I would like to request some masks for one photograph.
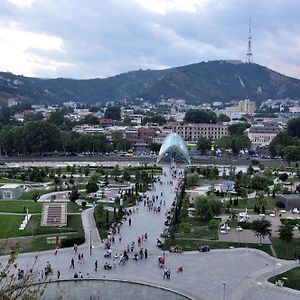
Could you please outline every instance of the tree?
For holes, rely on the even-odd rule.
[[[284,160],[285,160],[289,163],[293,161],[299,161],[300,159],[300,146],[292,145],[291,146],[287,146],[283,151],[283,156]]]
[[[289,135],[286,131],[285,131],[275,135],[277,136],[273,138],[269,146],[269,150],[272,156],[282,156],[284,155],[284,151],[286,147],[294,145],[295,146],[300,146],[300,141],[298,137],[293,137]]]
[[[62,142],[61,138],[61,134],[57,126],[45,121],[31,121],[33,122],[28,122],[24,125],[23,134],[23,138],[24,146],[27,152],[31,154],[38,153],[41,155],[44,152],[52,152],[60,148]]]
[[[187,111],[185,115],[184,121],[190,123],[213,123],[213,124],[217,123],[217,116],[214,112],[210,111],[199,110],[195,109],[191,109]]]
[[[18,265],[16,261],[17,255],[16,251],[12,251],[7,261],[3,260],[0,264],[0,299],[3,300],[36,300],[40,298],[44,291],[45,285],[44,286],[45,279],[37,285],[34,285],[37,281],[39,273],[36,269],[38,257],[35,257],[33,264],[25,270],[24,274],[22,279],[18,279],[18,274],[14,271],[18,269]]]
[[[121,118],[121,111],[120,107],[116,106],[108,106],[105,111],[105,118],[111,119],[114,120],[120,120]]]
[[[214,232],[216,237],[217,240],[217,232],[219,227],[220,221],[217,219],[211,219],[208,226],[210,230]]]
[[[86,192],[89,193],[94,193],[98,191],[99,189],[98,184],[97,186],[96,182],[91,181],[90,180],[86,186]]]
[[[128,169],[124,169],[123,172],[123,180],[126,181],[130,181],[131,180],[130,171],[129,173]]]
[[[64,114],[62,111],[55,111],[57,112],[52,112],[49,117],[47,121],[50,123],[55,125],[59,127],[62,125],[63,125],[64,121],[65,121]]]
[[[69,200],[72,202],[75,202],[80,196],[80,195],[76,187],[74,186],[69,196]]]
[[[283,182],[285,182],[288,178],[289,177],[287,173],[283,173],[279,174],[278,178]]]
[[[218,116],[217,121],[221,123],[226,122],[230,122],[230,118],[226,115],[222,113]]]
[[[186,185],[189,186],[197,185],[199,182],[200,178],[198,173],[191,173],[193,174],[188,174],[186,177]]]
[[[86,116],[78,123],[82,124],[97,125],[101,124],[100,123],[99,118],[91,114]]]
[[[288,135],[300,138],[300,118],[298,117],[299,118],[294,118],[289,120],[287,123],[287,131]]]
[[[222,205],[222,201],[217,198],[213,195],[211,194],[208,196],[201,196],[197,198],[196,197],[195,204],[196,214],[201,218],[205,220],[209,220],[215,216],[220,214],[221,213]]]
[[[244,134],[244,131],[251,126],[249,125],[251,124],[247,123],[241,122],[236,124],[230,125],[228,128],[228,132],[229,130],[230,135],[239,135]]]
[[[164,125],[166,122],[167,121],[165,117],[159,114],[155,114],[152,116],[147,116],[143,118],[141,123],[142,125],[146,125],[148,123],[156,123],[160,125]]]
[[[245,149],[249,149],[251,146],[251,142],[247,136],[243,134],[239,134],[241,135],[234,135],[224,136],[217,140],[216,143],[219,149],[220,148],[227,149],[231,149],[233,153],[237,154],[240,150]]]
[[[125,116],[122,123],[123,123],[124,126],[131,126],[132,125],[132,121],[130,117],[129,116]]]
[[[212,142],[208,139],[205,137],[201,137],[197,142],[197,148],[204,154],[206,154],[207,150],[210,150],[212,145]]]
[[[293,237],[293,225],[288,224],[284,224],[279,227],[279,237],[282,241],[286,242],[285,256],[287,256],[287,252],[288,244],[289,243],[292,241]]]
[[[256,236],[260,238],[259,239],[260,245],[261,243],[261,238],[263,238],[268,235],[270,236],[271,235],[271,231],[270,226],[271,228],[271,222],[268,220],[264,218],[260,219],[258,219],[253,221],[251,225],[251,229],[254,231]]]

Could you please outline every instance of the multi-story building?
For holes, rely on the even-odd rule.
[[[272,125],[268,126],[254,125],[249,128],[248,132],[248,136],[252,144],[252,148],[255,149],[259,147],[261,147],[268,146],[274,137],[280,132],[280,128],[277,126]]]
[[[241,113],[246,114],[253,115],[256,109],[256,105],[254,101],[250,101],[249,99],[244,99],[246,100],[239,101],[238,106]]]
[[[172,131],[182,136],[185,141],[192,142],[197,142],[199,138],[204,137],[205,137],[213,141],[217,140],[223,136],[228,135],[228,127],[227,125],[217,124],[175,124],[177,125],[173,125]]]

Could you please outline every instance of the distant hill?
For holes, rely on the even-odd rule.
[[[18,97],[23,100],[35,103],[61,103],[65,101],[75,100],[90,103],[113,101],[128,99],[142,98],[154,101],[164,98],[173,98],[184,99],[191,104],[199,104],[205,102],[236,100],[248,98],[259,102],[265,99],[280,99],[285,98],[300,99],[300,80],[285,76],[258,64],[248,64],[237,61],[213,61],[199,63],[163,70],[142,70],[129,72],[103,79],[93,79],[79,80],[59,78],[55,79],[44,79],[19,76],[10,73],[0,72],[0,105],[11,97]]]

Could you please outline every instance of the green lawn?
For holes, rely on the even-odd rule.
[[[203,244],[209,245],[211,249],[229,249],[230,247],[239,248],[246,248],[244,247],[258,249],[268,253],[270,255],[272,255],[271,249],[268,245],[248,244],[244,243],[228,242],[213,241],[203,240],[193,239],[195,240],[189,239],[190,240],[186,239],[181,238],[183,239],[175,239],[175,242],[170,239],[167,239],[165,243],[164,248],[165,250],[169,250],[170,246],[173,245],[177,245],[181,247],[185,251],[191,251],[198,250],[199,246]]]
[[[53,192],[55,191],[52,189],[50,190],[34,190],[27,192],[23,192],[20,198],[18,199],[25,200],[32,200],[33,195],[35,194],[40,196],[41,195]]]
[[[284,286],[287,287],[298,290],[300,290],[300,267],[296,267],[288,271],[275,276],[275,283],[277,280],[281,280],[284,282]],[[274,283],[273,277],[272,277],[268,279],[269,282]]]
[[[25,205],[27,209],[28,208],[29,213],[40,213],[42,210],[42,203],[36,202],[32,200],[0,200],[0,212],[22,213],[24,212],[24,207]]]
[[[242,200],[244,199],[239,199],[238,205],[231,208],[236,209],[240,209],[244,210],[246,208],[253,210],[254,205],[259,206],[259,201],[254,199]],[[276,207],[276,198],[270,197],[266,197],[267,199],[267,204],[265,207],[265,209],[271,211],[275,209]]]
[[[286,243],[275,237],[272,237],[270,238],[275,251],[278,258],[287,259],[294,259],[296,253],[296,256],[300,255],[300,239],[298,238],[294,238],[291,243],[286,244]],[[287,248],[287,252],[286,250]]]
[[[11,237],[18,237],[25,236],[51,234],[71,232],[74,233],[81,233],[82,229],[81,215],[74,215],[68,216],[68,222],[67,227],[57,228],[59,227],[41,227],[40,225],[41,215],[36,215],[32,216],[28,224],[24,230],[19,230],[19,228],[24,219],[24,216],[1,215],[0,220],[0,239],[3,239]]]

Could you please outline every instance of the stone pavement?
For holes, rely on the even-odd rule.
[[[38,255],[38,260],[36,266],[36,270],[43,270],[48,260],[54,269],[54,275],[49,277],[53,280],[56,279],[56,271],[60,270],[62,279],[71,279],[75,272],[82,272],[84,278],[103,278],[122,279],[141,282],[170,288],[189,296],[193,299],[223,299],[223,282],[226,282],[226,300],[249,299],[277,300],[288,299],[300,299],[300,293],[284,288],[279,288],[266,282],[265,279],[273,275],[275,262],[276,274],[298,265],[293,261],[276,260],[265,253],[254,249],[213,250],[209,253],[189,252],[178,254],[166,252],[166,265],[171,268],[171,280],[163,280],[162,271],[158,265],[158,255],[163,255],[162,251],[156,246],[156,239],[163,230],[165,217],[164,212],[169,209],[175,197],[174,186],[156,184],[156,191],[150,191],[149,196],[159,194],[163,190],[166,207],[162,207],[162,213],[154,213],[145,208],[142,203],[138,205],[138,212],[132,213],[132,223],[130,227],[126,221],[121,228],[122,242],[116,241],[112,246],[112,254],[120,253],[134,240],[137,245],[137,237],[147,232],[149,237],[141,246],[147,248],[149,254],[148,259],[135,261],[130,258],[126,265],[118,265],[110,271],[103,270],[103,264],[107,261],[112,264],[112,259],[105,259],[103,256],[106,250],[101,242],[95,226],[92,209],[85,210],[82,214],[83,225],[85,230],[86,242],[78,248],[78,252],[84,254],[84,262],[79,263],[77,257],[72,248],[59,250],[58,255],[54,255],[54,251],[45,251],[38,253],[25,253],[18,256],[18,263],[21,268],[31,267],[35,256]],[[92,256],[89,252],[89,241],[90,231],[92,238]],[[75,270],[69,268],[71,257],[75,262]],[[170,181],[169,168],[165,167],[167,174],[165,181]],[[180,265],[185,269],[183,273],[175,272]],[[98,261],[98,271],[94,270],[95,259]]]

